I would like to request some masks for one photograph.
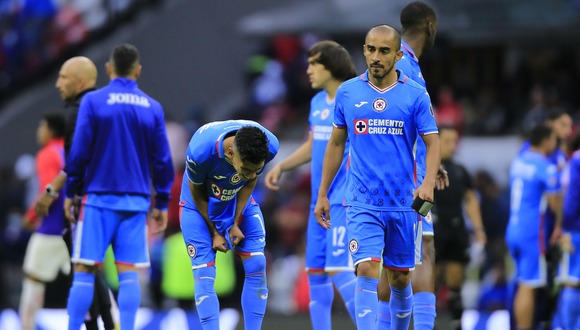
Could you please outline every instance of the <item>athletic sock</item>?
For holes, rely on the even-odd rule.
[[[74,274],[72,286],[70,290],[67,305],[67,309],[69,316],[69,323],[68,330],[79,330],[84,321],[85,316],[88,311],[93,299],[95,278],[94,274],[83,272],[75,272]]]
[[[308,274],[310,300],[309,307],[311,323],[314,330],[320,330],[331,329],[331,311],[334,294],[334,289],[330,277],[326,274]]]
[[[45,285],[44,283],[27,278],[24,278],[22,290],[20,299],[19,312],[23,330],[35,330],[36,328],[35,320],[38,309],[42,306],[44,301]]]
[[[561,293],[560,297],[560,301],[558,304],[558,313],[561,319],[561,325],[563,329],[576,329],[576,325],[578,318],[580,314],[580,290],[570,287],[563,287]]]
[[[377,328],[376,318],[378,307],[378,300],[377,291],[378,279],[361,276],[357,276],[355,295],[356,324],[358,329],[372,330]]]
[[[412,314],[413,306],[413,294],[412,289],[410,281],[404,289],[400,289],[390,286],[391,290],[390,302],[391,318],[391,329],[404,330],[408,330]]]
[[[135,270],[126,272],[119,273],[119,288],[118,301],[120,316],[120,325],[121,329],[134,329],[136,314],[140,304],[141,296],[138,274]]]
[[[379,303],[377,317],[377,328],[380,329],[391,329],[391,319],[390,306],[390,302],[384,301],[379,300]]]
[[[266,309],[268,294],[266,275],[266,260],[264,255],[257,255],[249,258],[244,261],[245,277],[244,286],[242,292],[242,308],[244,315],[244,323],[247,330],[261,329],[264,316]]]
[[[343,271],[345,272],[340,272],[331,277],[334,284],[341,295],[345,304],[347,310],[352,319],[356,324],[355,308],[354,299],[356,284],[356,277],[354,272],[348,271]]]
[[[193,270],[195,295],[195,302],[198,315],[200,319],[200,322],[204,330],[219,330],[219,302],[214,287],[216,272],[215,266],[209,266]]]
[[[435,321],[436,315],[436,298],[434,293],[428,292],[416,292],[413,297],[413,312],[414,330],[429,330],[434,328]]]

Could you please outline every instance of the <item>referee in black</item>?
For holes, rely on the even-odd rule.
[[[453,157],[458,145],[459,135],[458,131],[452,126],[439,127],[441,164],[447,170],[450,182],[449,187],[443,190],[435,190],[435,206],[433,210],[436,254],[436,267],[449,291],[448,306],[452,319],[452,329],[461,329],[461,319],[463,308],[461,297],[461,289],[464,279],[465,267],[469,260],[468,249],[470,245],[470,235],[465,225],[464,212],[471,222],[474,236],[478,243],[485,244],[486,236],[483,227],[479,203],[472,181],[466,169],[460,164],[454,161]]]

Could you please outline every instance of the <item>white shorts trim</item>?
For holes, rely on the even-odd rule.
[[[45,282],[53,281],[61,270],[65,274],[69,274],[71,270],[71,262],[69,252],[61,235],[48,235],[37,233],[33,233],[28,244],[23,265],[23,269],[25,273],[38,279]]]
[[[348,266],[341,267],[337,267],[334,266],[330,267],[325,267],[324,270],[326,272],[337,272],[350,271],[354,271],[354,267],[346,267]]]

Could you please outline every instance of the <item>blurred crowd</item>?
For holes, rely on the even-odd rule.
[[[77,48],[98,37],[104,32],[118,25],[132,14],[142,5],[157,2],[157,0],[121,0],[117,1],[95,0],[0,0],[0,99],[11,90],[20,87],[32,78],[41,74],[49,67],[59,65],[64,56],[73,49]]]
[[[547,114],[553,110],[561,110],[573,116],[576,131],[580,122],[580,95],[575,91],[580,83],[579,67],[580,48],[568,49],[501,50],[493,49],[482,52],[453,49],[443,43],[421,59],[422,69],[427,79],[438,122],[456,127],[463,136],[488,136],[521,135],[534,125],[545,120]],[[103,27],[118,14],[142,1],[64,1],[59,7],[50,0],[26,1],[0,1],[0,90],[19,77],[33,74],[44,62],[54,60],[69,47],[86,39],[92,31]],[[257,120],[279,137],[282,147],[279,159],[286,157],[284,146],[305,140],[310,100],[314,93],[305,74],[307,65],[305,51],[321,37],[308,34],[299,36],[279,35],[265,41],[263,50],[249,57],[244,71],[247,100],[224,119],[239,118]],[[305,168],[285,175],[278,193],[268,192],[261,181],[256,189],[255,198],[261,205],[266,221],[270,295],[269,310],[283,314],[306,313],[308,309],[307,282],[304,270],[304,238],[310,203],[309,168]],[[195,129],[205,122],[201,113],[198,122],[184,123],[168,122],[168,133],[177,175],[172,195],[168,228],[163,235],[150,237],[152,267],[143,274],[144,305],[157,308],[177,306],[193,309],[193,282],[188,258],[180,234],[178,204],[186,146]],[[493,172],[499,169],[491,168],[471,173],[478,195],[488,242],[484,251],[473,250],[468,279],[478,285],[466,302],[472,308],[489,311],[507,308],[507,284],[510,270],[504,239],[505,230],[509,216],[509,188],[496,183]],[[23,155],[14,165],[0,168],[0,309],[16,307],[19,299],[22,262],[29,233],[20,227],[22,215],[33,200],[36,190],[32,155]],[[218,262],[218,281],[222,287],[217,290],[223,306],[237,306],[243,280],[241,263],[229,253]],[[67,279],[63,276],[48,288],[47,306],[64,307]],[[355,60],[361,61],[359,53],[363,48],[352,47],[351,52]],[[338,41],[347,45],[360,43],[346,39]],[[445,300],[445,288],[440,288],[439,299]],[[357,69],[363,68],[365,63],[357,62]],[[114,276],[108,276],[114,289]]]

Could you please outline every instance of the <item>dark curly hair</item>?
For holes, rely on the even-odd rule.
[[[266,160],[269,154],[268,143],[268,139],[265,133],[260,128],[253,126],[244,126],[237,131],[234,138],[234,143],[242,161],[246,162],[247,161],[256,164]]]

